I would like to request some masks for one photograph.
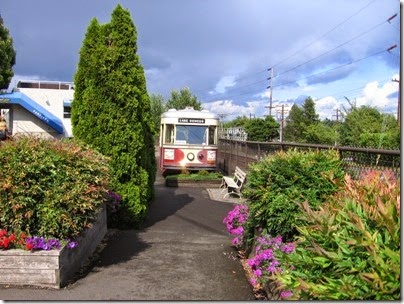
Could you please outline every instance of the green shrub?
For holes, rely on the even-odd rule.
[[[242,193],[249,201],[249,208],[251,215],[248,224],[250,235],[246,235],[250,238],[255,229],[262,228],[264,234],[275,236],[282,235],[285,241],[292,240],[297,232],[296,227],[303,222],[299,218],[300,211],[297,203],[308,201],[312,207],[317,207],[326,200],[328,196],[337,191],[339,181],[343,179],[343,169],[336,151],[315,151],[299,152],[295,150],[286,151],[269,156],[261,161],[251,165],[247,177],[247,182]]]
[[[106,164],[107,160],[102,156],[84,146],[72,141],[45,140],[31,137],[22,137],[15,141],[4,142],[0,147],[0,227],[9,231],[17,231],[24,232],[30,235],[38,235],[44,237],[52,237],[60,239],[73,238],[85,229],[91,222],[100,206],[106,199],[109,180],[109,168]]]
[[[304,300],[397,300],[401,299],[400,284],[400,184],[395,179],[392,173],[382,173],[370,172],[358,181],[354,181],[347,174],[344,189],[332,198],[318,210],[313,210],[308,203],[303,204],[303,215],[307,225],[297,228],[302,235],[295,252],[283,257],[283,262],[294,266],[294,270],[284,271],[276,276],[285,288],[292,289],[295,297]]]
[[[212,172],[204,171],[192,172],[192,173],[188,171],[187,173],[182,173],[174,175],[169,175],[165,176],[166,180],[191,180],[198,181],[215,180],[219,180],[224,176],[219,172]]]

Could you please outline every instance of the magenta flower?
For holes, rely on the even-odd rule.
[[[293,294],[293,292],[289,290],[287,291],[282,291],[280,295],[281,298],[284,299],[292,296]]]
[[[295,244],[293,243],[288,243],[283,245],[282,244],[281,249],[284,253],[289,254],[295,250]]]
[[[260,277],[262,276],[262,271],[259,269],[254,270],[253,272],[255,276]]]
[[[237,237],[232,240],[232,244],[236,246],[238,246],[242,244],[244,229],[243,225],[244,225],[248,218],[248,209],[246,205],[237,205],[232,209],[234,210],[229,211],[225,218],[224,217],[223,222],[226,226],[226,228],[229,234],[237,236]]]

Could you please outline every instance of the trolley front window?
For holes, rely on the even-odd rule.
[[[175,143],[179,144],[200,145],[208,145],[216,144],[216,131],[215,133],[216,126],[204,126],[182,125],[177,125],[176,128]]]

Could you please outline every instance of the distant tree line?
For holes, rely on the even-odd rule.
[[[294,103],[284,123],[283,136],[284,141],[291,142],[345,146],[375,148],[388,149],[400,149],[400,129],[393,114],[380,113],[376,108],[368,106],[357,107],[355,102],[350,102],[350,108],[346,109],[340,113],[339,121],[330,119],[320,120],[315,108],[315,103],[311,97],[308,97],[300,107]],[[244,115],[224,124],[224,128],[235,127],[244,127],[248,134],[248,141],[270,141],[279,139],[279,124],[271,117],[249,119]]]

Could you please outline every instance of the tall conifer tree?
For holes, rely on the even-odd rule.
[[[14,75],[13,69],[12,68],[16,62],[16,53],[13,46],[13,41],[9,33],[8,29],[4,26],[2,17],[0,15],[0,90],[7,89],[11,80]]]
[[[112,169],[115,177],[115,189],[123,198],[123,209],[121,223],[131,227],[137,226],[145,216],[148,204],[154,193],[154,185],[156,170],[150,101],[147,91],[144,71],[137,54],[137,34],[135,26],[128,11],[118,5],[113,11],[110,23],[99,26],[96,21],[92,21],[88,29],[80,54],[79,66],[75,76],[75,96],[72,108],[72,114],[73,134],[91,145],[105,155],[110,156]]]

